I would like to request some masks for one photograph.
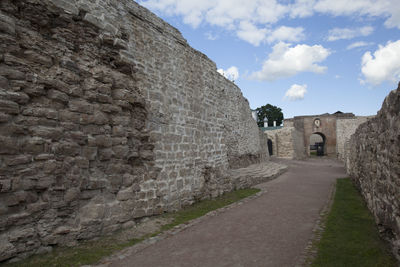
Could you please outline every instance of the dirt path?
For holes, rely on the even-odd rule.
[[[138,266],[142,267],[153,266],[294,266],[298,263],[309,240],[320,211],[328,200],[330,191],[335,180],[346,176],[343,166],[336,161],[328,159],[313,159],[306,161],[279,161],[290,166],[289,170],[274,180],[257,186],[267,191],[256,199],[246,202],[239,206],[205,220],[169,238],[160,241],[132,255],[120,255],[120,259],[115,259],[107,264],[111,266]]]

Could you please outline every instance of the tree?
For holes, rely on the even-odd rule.
[[[276,121],[276,125],[281,125],[281,124],[283,120],[283,116],[282,109],[277,107],[270,104],[267,104],[256,109],[258,119],[257,123],[259,127],[264,127],[264,118],[268,118],[268,126],[273,126],[273,121]]]

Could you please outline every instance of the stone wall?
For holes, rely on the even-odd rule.
[[[373,214],[383,236],[391,242],[394,253],[400,261],[400,133],[400,83],[399,88],[391,92],[386,98],[381,108],[376,117],[360,125],[351,139],[346,161],[346,167],[349,174],[363,195],[369,208]]]
[[[279,157],[283,158],[298,159],[304,158],[303,151],[304,150],[303,143],[303,139],[302,134],[297,131],[294,127],[285,127],[275,130],[271,130],[265,131],[265,135],[267,135],[269,139],[271,139],[273,146],[273,155]]]
[[[217,72],[215,64],[204,55],[190,47],[177,30],[131,0],[1,0],[0,5],[0,253],[0,261],[50,250],[54,244],[72,245],[78,240],[87,239],[131,225],[139,218],[178,209],[199,199],[215,196],[233,189],[232,181],[225,174],[231,167],[241,167],[268,159],[266,145],[251,114],[247,100],[242,95],[240,89]]]
[[[355,132],[359,125],[367,121],[367,120],[372,118],[372,116],[356,116],[358,117],[348,118],[338,118],[336,122],[336,148],[337,158],[341,160],[342,161],[344,161],[346,157],[345,152],[346,154],[346,149],[345,149],[349,144],[350,139],[351,135]]]

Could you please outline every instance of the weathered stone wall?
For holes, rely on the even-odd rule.
[[[342,161],[344,161],[346,157],[345,152],[346,154],[346,148],[349,144],[350,139],[351,135],[355,132],[359,125],[367,121],[367,120],[372,118],[372,116],[356,116],[358,117],[348,118],[338,118],[336,122],[336,148],[337,158],[341,160]]]
[[[294,127],[285,127],[275,130],[271,130],[265,131],[265,135],[267,135],[269,139],[271,139],[273,146],[273,155],[279,157],[283,158],[298,159],[304,158],[303,152],[304,148],[303,138],[302,134],[297,131]]]
[[[304,151],[304,155],[310,155],[310,137],[315,133],[322,135],[324,139],[324,154],[330,156],[336,156],[336,123],[337,117],[333,115],[327,114],[316,116],[299,116],[294,118],[294,127],[299,131],[303,133]],[[315,125],[315,120],[319,120],[320,122],[319,126]]]
[[[391,92],[386,98],[381,108],[376,117],[360,125],[352,136],[350,142],[348,157],[346,161],[347,170],[353,180],[360,190],[374,216],[383,236],[389,240],[393,247],[393,252],[400,261],[400,84],[398,89]]]
[[[198,199],[219,195],[234,188],[226,173],[229,168],[259,162],[268,158],[266,146],[252,117],[247,100],[242,95],[239,88],[218,73],[215,64],[204,55],[190,47],[177,30],[131,0],[1,0],[0,5],[0,236],[0,262],[15,256],[21,257],[49,250],[55,244],[73,244],[77,240],[91,238],[135,223],[135,219],[177,209]]]

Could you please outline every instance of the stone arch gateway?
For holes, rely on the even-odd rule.
[[[326,137],[323,133],[319,132],[314,132],[309,136],[310,144],[308,148],[308,155],[311,155],[312,150],[314,150],[318,156],[322,156],[326,154],[325,149]]]
[[[358,117],[351,113],[344,113],[338,112],[334,114],[328,114],[305,116],[298,116],[284,121],[284,127],[276,130],[266,130],[265,133],[273,143],[274,153],[277,157],[302,159],[310,156],[310,145],[312,145],[310,138],[315,132],[323,137],[323,155],[333,157],[337,157],[343,161],[346,144],[358,126],[372,117]]]

